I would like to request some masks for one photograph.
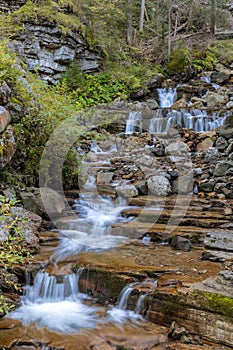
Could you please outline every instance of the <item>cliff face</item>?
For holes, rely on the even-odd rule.
[[[11,0],[3,1],[5,0],[0,0],[0,9],[5,12],[10,12],[14,11],[18,9],[26,3],[26,0],[20,0],[14,1],[16,0]]]
[[[23,60],[26,64],[29,71],[36,71],[40,78],[52,84],[56,84],[59,80],[62,72],[66,71],[69,65],[74,61],[79,64],[81,71],[86,72],[90,72],[98,70],[100,64],[101,58],[98,54],[88,48],[88,43],[80,35],[73,31],[69,34],[64,34],[57,24],[46,22],[36,24],[32,22],[23,22],[23,31],[18,34],[11,42],[11,47]]]

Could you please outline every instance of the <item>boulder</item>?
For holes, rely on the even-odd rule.
[[[96,180],[96,184],[98,185],[102,185],[109,184],[112,180],[114,173],[112,172],[100,171],[97,173]]]
[[[207,107],[212,108],[220,107],[222,105],[227,103],[228,102],[225,97],[215,92],[210,92],[206,95],[205,99],[207,104]]]
[[[183,250],[183,251],[187,252],[191,250],[191,242],[186,238],[180,236],[176,236],[176,235],[172,237],[171,242],[170,244],[172,248],[179,250]]]
[[[207,233],[205,238],[204,240],[204,244],[205,248],[216,250],[230,251],[233,252],[233,233],[231,230],[227,230],[219,229],[218,230]]]
[[[218,162],[217,163],[214,170],[214,176],[224,176],[227,170],[231,168],[232,166],[233,168],[233,161],[227,161],[223,160]]]
[[[147,182],[148,188],[148,192],[153,194],[157,196],[167,196],[171,191],[171,186],[169,181],[167,178],[167,177],[159,175],[154,175],[149,178]]]
[[[25,192],[25,191],[20,193],[25,208],[32,211],[37,214],[43,217],[50,218],[52,219],[57,217],[62,213],[65,208],[65,200],[55,191],[50,188],[46,187],[36,188],[31,192]]]
[[[10,123],[11,119],[11,117],[8,111],[2,106],[0,106],[0,132],[3,132],[6,128],[9,123]],[[1,95],[1,91],[0,94]],[[1,100],[1,96],[0,97]]]
[[[189,154],[189,150],[188,147],[185,143],[181,141],[176,141],[178,142],[172,142],[165,147],[165,151],[166,155],[176,156],[180,156],[184,155]]]
[[[138,191],[136,187],[134,185],[130,184],[125,184],[127,185],[123,185],[116,187],[116,190],[117,194],[125,198],[130,198],[138,196]]]
[[[193,190],[193,176],[191,175],[185,175],[181,176],[178,176],[172,183],[172,192],[175,193],[184,194],[191,193]]]
[[[162,87],[162,85],[164,81],[165,78],[164,77],[161,73],[158,73],[158,74],[151,76],[148,83],[148,88],[151,89],[158,88]]]
[[[4,105],[8,103],[10,101],[11,91],[10,87],[9,87],[5,81],[4,81],[0,87],[0,105]]]
[[[155,99],[148,99],[146,102],[148,107],[153,110],[158,109],[159,107],[159,105]]]

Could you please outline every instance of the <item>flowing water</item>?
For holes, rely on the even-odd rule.
[[[133,134],[136,130],[137,127],[137,131],[141,132],[142,131],[142,127],[141,112],[139,111],[132,111],[131,113],[130,111],[128,118],[126,122],[126,126],[125,133],[126,135]]]
[[[140,315],[132,311],[127,311],[127,299],[132,289],[129,285],[123,290],[120,296],[116,308],[112,307],[106,317],[99,317],[98,313],[99,308],[90,305],[90,298],[85,294],[79,292],[79,278],[82,272],[81,267],[76,273],[72,273],[64,276],[50,276],[47,272],[43,271],[38,272],[35,278],[33,285],[26,285],[24,289],[24,294],[21,299],[21,306],[7,316],[9,318],[21,320],[26,326],[31,323],[35,323],[40,327],[45,327],[59,332],[68,333],[76,333],[81,329],[94,328],[97,322],[119,322],[124,323],[125,320],[141,319]],[[105,250],[124,244],[129,240],[125,237],[111,235],[111,224],[124,222],[131,220],[121,216],[122,210],[127,208],[126,202],[123,198],[119,197],[115,200],[108,196],[98,195],[95,190],[95,176],[90,174],[82,190],[78,199],[74,201],[73,210],[77,215],[77,219],[68,221],[67,228],[59,231],[59,244],[52,255],[50,260],[56,264],[71,255],[78,254],[82,251],[93,252],[99,252]],[[107,152],[103,152],[97,144],[93,142],[91,147],[91,151],[97,154],[106,155],[106,160],[115,150],[114,146]]]
[[[78,280],[82,270],[81,268],[77,273],[67,275],[63,277],[61,281],[57,281],[58,277],[51,276],[46,272],[38,272],[32,286],[28,285],[24,288],[25,295],[21,299],[21,306],[13,312],[8,315],[9,318],[21,320],[26,325],[35,321],[39,327],[46,327],[60,332],[71,333],[75,333],[82,328],[91,328],[95,326],[97,321],[96,311],[99,310],[95,307],[86,305],[83,301],[88,298],[88,296],[79,292],[78,287]]]
[[[220,112],[203,110],[193,109],[188,110],[184,109],[177,110],[169,109],[176,100],[177,96],[176,89],[169,88],[169,89],[163,88],[158,89],[159,103],[161,108],[153,111],[150,119],[148,122],[148,115],[145,119],[142,111],[140,112],[130,111],[126,123],[125,134],[128,135],[133,133],[143,128],[153,134],[162,134],[167,132],[172,127],[179,125],[184,128],[192,128],[196,133],[210,131],[220,126],[224,125],[226,119],[230,112],[227,112],[220,114]],[[210,81],[208,77],[202,77],[207,79],[205,80]]]
[[[172,104],[176,101],[177,97],[177,95],[176,88],[161,88],[157,89],[159,99],[159,103],[161,108],[168,108],[172,106]]]

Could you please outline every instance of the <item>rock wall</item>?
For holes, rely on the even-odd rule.
[[[18,9],[26,3],[26,0],[20,0],[14,1],[16,0],[11,0],[3,1],[5,0],[0,0],[0,7],[2,11],[7,12],[12,12]]]
[[[57,84],[62,74],[74,60],[76,61],[80,67],[81,71],[86,72],[92,72],[98,70],[102,58],[95,52],[90,50],[87,43],[83,37],[79,34],[72,32],[69,34],[64,34],[58,25],[44,22],[43,23],[24,22],[23,25],[24,30],[13,39],[10,45],[13,50],[21,57],[26,64],[29,71],[37,72],[40,78],[51,84]]]

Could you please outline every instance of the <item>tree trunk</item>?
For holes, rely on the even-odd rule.
[[[171,6],[171,1],[169,1],[168,8],[168,63],[170,62],[171,48],[171,8],[172,4]]]
[[[211,0],[211,34],[214,35],[215,35],[215,0]]]
[[[141,7],[140,18],[139,31],[143,32],[144,22],[145,6],[145,0],[141,0]]]
[[[127,42],[129,45],[132,44],[133,28],[133,16],[132,12],[133,8],[132,0],[128,0],[128,20],[127,37]]]

